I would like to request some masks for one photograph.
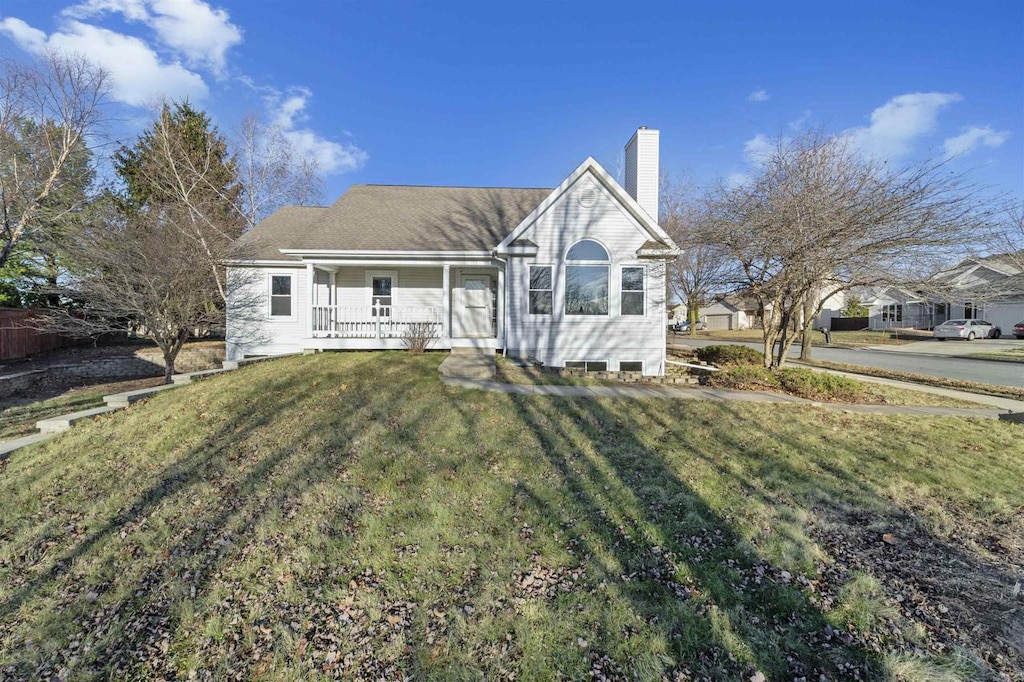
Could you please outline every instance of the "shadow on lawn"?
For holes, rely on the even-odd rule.
[[[878,577],[891,599],[899,594],[906,599],[905,615],[927,627],[931,645],[903,641],[901,633],[887,631],[890,653],[917,656],[965,649],[999,669],[1014,670],[1020,659],[1011,640],[1016,609],[994,609],[992,598],[1014,584],[1008,571],[927,532],[924,523],[867,482],[823,460],[820,470],[797,468],[768,451],[780,445],[806,452],[816,444],[789,436],[784,429],[766,423],[756,443],[738,442],[726,428],[714,428],[714,439],[692,439],[682,405],[677,412],[648,401],[544,400],[519,396],[513,401],[564,485],[583,508],[584,523],[567,518],[567,512],[546,502],[542,491],[525,491],[533,504],[554,523],[569,528],[589,556],[606,557],[601,578],[616,582],[640,615],[661,631],[671,653],[686,672],[738,679],[757,668],[773,679],[832,677],[874,679],[885,673],[874,639],[826,634],[826,617],[801,589],[803,578],[768,564],[738,532],[733,520],[712,508],[681,476],[689,457],[698,458],[714,470],[733,495],[754,499],[771,510],[795,506],[815,509],[831,528],[814,538],[841,562],[839,569],[824,567],[845,582],[855,569]],[[879,523],[892,531],[913,530],[913,537],[901,537],[901,548],[880,541]],[[751,419],[732,405],[723,405],[717,418],[737,425]],[[823,579],[817,586],[832,594],[820,595],[834,607],[839,586]],[[686,600],[690,608],[665,609],[665,602]],[[665,454],[676,454],[674,467]]]
[[[661,633],[675,667],[662,673],[743,679],[759,670],[772,679],[816,678],[820,672],[832,677],[876,676],[879,664],[874,653],[836,640],[828,649],[812,647],[807,636],[823,630],[827,622],[788,575],[761,560],[737,534],[731,521],[711,508],[694,489],[684,482],[659,452],[636,437],[638,411],[652,419],[644,401],[550,400],[517,396],[515,406],[548,457],[562,484],[582,507],[585,520],[579,523],[545,501],[544,491],[525,491],[532,503],[555,524],[567,528],[589,557],[605,557],[598,579],[616,584],[640,617]],[[603,633],[606,645],[620,633]],[[672,444],[664,431],[666,447]],[[631,678],[639,671],[626,671]]]
[[[883,434],[879,433],[869,449],[822,455],[810,463],[809,453],[821,450],[823,437],[817,429],[801,433],[787,427],[785,420],[760,424],[761,436],[754,443],[740,441],[728,424],[742,424],[751,418],[733,404],[719,406],[722,425],[703,424],[714,430],[715,451],[707,448],[665,410],[642,410],[643,418],[671,439],[684,444],[683,453],[697,457],[744,495],[774,509],[797,506],[813,510],[816,518],[808,533],[838,564],[829,568],[845,582],[854,570],[873,576],[882,583],[891,605],[898,602],[905,617],[927,628],[929,643],[903,640],[904,633],[890,632],[892,651],[909,655],[956,654],[958,649],[970,652],[980,675],[994,675],[993,670],[1019,670],[1024,649],[1024,635],[1018,622],[1023,609],[999,600],[1019,578],[1012,573],[1014,559],[1007,554],[1000,565],[969,549],[955,537],[942,538],[929,530],[930,525],[909,502],[893,500],[864,477],[838,463],[842,455],[853,455],[859,464],[882,458],[885,470],[893,472],[892,482],[906,480],[911,472]],[[780,451],[805,453],[802,467],[794,467]],[[822,413],[823,425],[839,426],[845,416]],[[980,473],[979,467],[991,466],[996,474],[1002,471],[996,464],[972,463],[972,472]],[[720,453],[729,452],[729,467]],[[851,447],[836,441],[834,449]]]
[[[47,569],[33,576],[0,603],[0,642],[12,643],[6,625],[31,601],[46,602],[48,591],[61,589],[61,580],[77,573],[75,563],[93,554],[101,557],[108,580],[101,584],[73,585],[58,596],[57,630],[47,628],[55,641],[42,643],[52,648],[39,668],[30,661],[40,653],[32,642],[19,650],[27,658],[10,658],[0,666],[0,676],[39,678],[74,669],[76,674],[130,677],[145,669],[147,675],[175,677],[179,672],[167,654],[171,638],[181,635],[180,608],[183,602],[201,603],[222,568],[245,557],[247,537],[270,516],[287,514],[314,482],[329,479],[350,454],[350,448],[389,416],[371,406],[400,402],[424,377],[377,363],[351,369],[345,380],[374,392],[374,400],[356,390],[344,396],[348,407],[339,407],[339,418],[328,428],[317,422],[284,430],[279,441],[251,443],[246,440],[275,422],[281,415],[312,407],[309,385],[320,383],[307,372],[292,370],[285,381],[233,385],[231,401],[247,406],[162,471],[158,480],[131,497],[130,503],[81,536],[59,537],[63,531],[48,520],[33,527],[38,542],[68,547]],[[178,504],[184,513],[173,521],[166,548],[139,547],[154,539],[140,537],[151,516],[170,504]],[[202,507],[191,517],[185,504],[195,488],[212,482],[219,496],[212,509]],[[339,504],[332,524],[350,530],[358,504]],[[32,479],[61,479],[61,463],[55,458],[39,466]],[[402,428],[414,428],[425,416],[414,410],[405,409]],[[234,672],[252,670],[253,662],[240,655]],[[79,642],[59,651],[54,644],[64,638]],[[118,571],[128,552],[127,570]],[[88,640],[88,649],[81,648],[83,637]],[[235,466],[241,475],[232,476]]]

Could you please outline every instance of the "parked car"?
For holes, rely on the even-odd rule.
[[[1015,324],[1013,328],[1013,336],[1017,339],[1024,339],[1024,320]]]
[[[989,338],[998,339],[1001,335],[1001,328],[983,320],[976,320],[959,319],[955,320],[949,320],[934,328],[933,336],[941,342],[949,338],[956,338],[970,340],[981,338]]]
[[[690,325],[689,321],[678,321],[669,325],[669,330],[674,332],[683,333],[688,333],[690,330]],[[696,330],[701,331],[706,330],[706,324],[703,320],[696,323]]]

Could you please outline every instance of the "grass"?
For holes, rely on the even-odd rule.
[[[8,407],[0,409],[0,441],[15,439],[36,432],[35,423],[40,420],[72,412],[103,406],[103,393],[80,393],[67,396],[62,396],[42,401]]]
[[[856,374],[879,377],[968,392],[1007,398],[1015,400],[1024,400],[1024,389],[1014,387],[951,379],[918,374],[850,364],[816,360],[802,362],[802,364]]]
[[[256,365],[166,393],[14,454],[0,468],[0,677],[98,679],[212,678],[317,679],[332,677],[443,679],[588,677],[747,679],[760,670],[769,678],[896,679],[897,671],[936,671],[970,677],[948,652],[960,652],[985,670],[1015,671],[1022,661],[998,638],[1011,636],[1013,609],[992,610],[992,595],[1011,583],[1024,557],[1024,462],[1016,455],[1019,426],[969,419],[860,416],[776,405],[697,403],[667,400],[583,400],[464,391],[437,382],[438,355],[346,353],[296,357]]]
[[[1013,362],[1024,362],[1024,348],[1014,348],[1016,349],[969,354],[970,357]]]
[[[858,331],[839,331],[831,332],[832,345],[855,347],[882,345],[898,345],[931,339],[931,332],[919,330],[862,330]],[[746,329],[741,330],[706,331],[697,332],[697,338],[706,339],[718,339],[732,341],[762,342],[763,338],[762,329]],[[812,342],[816,345],[824,345],[824,335],[816,331]],[[670,338],[684,343],[688,335],[680,334],[672,335],[670,332]]]
[[[707,385],[717,388],[779,392],[815,401],[855,404],[869,404],[911,406],[931,406],[976,408],[988,406],[976,402],[909,389],[859,381],[848,377],[802,368],[787,368],[779,370],[769,370],[761,366],[746,366],[729,367],[708,376]]]

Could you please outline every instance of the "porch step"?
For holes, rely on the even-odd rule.
[[[495,374],[495,354],[493,349],[465,348],[452,349],[451,354],[440,364],[439,371],[445,377],[464,379],[492,379]]]

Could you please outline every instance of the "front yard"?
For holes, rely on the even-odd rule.
[[[981,420],[864,416],[777,405],[695,403],[670,400],[590,400],[484,393],[443,386],[436,377],[441,354],[343,353],[281,359],[219,376],[104,417],[0,463],[0,678],[76,678],[320,679],[333,677],[475,679],[758,679],[965,679],[1019,677],[1024,663],[1024,596],[1015,584],[1024,580],[1024,461],[1018,454],[1020,426]]]
[[[854,347],[860,347],[884,345],[899,345],[933,339],[932,332],[924,330],[900,329],[902,330],[877,330],[839,331],[831,332],[832,345]],[[696,339],[713,339],[726,341],[763,342],[763,332],[760,328],[739,330],[701,331],[696,332]],[[673,334],[669,331],[669,340],[684,343],[690,333]],[[812,342],[817,345],[824,345],[825,338],[822,333],[815,331]]]

